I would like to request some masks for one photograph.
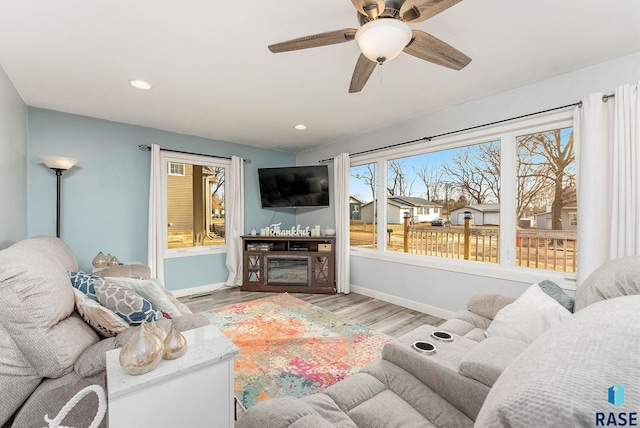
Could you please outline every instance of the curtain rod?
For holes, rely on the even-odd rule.
[[[494,125],[528,117],[576,106],[580,108],[582,107],[582,101],[574,103],[552,108],[536,112],[513,117],[492,122],[443,133],[435,135],[398,143],[377,148],[365,150],[360,152],[353,153],[349,155],[350,157],[374,152],[406,145],[424,141],[430,141],[434,139],[459,133]],[[602,95],[602,101],[606,103],[609,98],[613,98],[616,94]],[[325,163],[332,162],[333,158],[319,160],[319,163]]]
[[[175,153],[200,156],[222,159],[230,160],[232,158],[228,157],[220,156],[204,154],[184,151],[175,150],[171,149],[165,149],[161,148],[160,150]],[[142,151],[151,151],[151,146],[144,144],[137,146]],[[251,159],[244,159],[243,157],[243,162],[247,163],[251,163]]]

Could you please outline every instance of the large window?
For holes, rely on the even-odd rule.
[[[402,253],[450,259],[466,260],[510,268],[529,268],[548,271],[575,272],[577,211],[575,185],[575,172],[571,118],[566,112],[555,115],[502,126],[402,149],[397,148],[352,158],[350,185],[351,200],[361,201],[361,217],[351,219],[350,239],[352,248],[359,250],[376,250],[379,254]]]
[[[225,172],[228,165],[228,161],[196,156],[174,155],[167,155],[165,159],[166,171],[166,208],[167,230],[167,249],[178,249],[221,246],[225,244]]]

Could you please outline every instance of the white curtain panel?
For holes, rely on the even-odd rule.
[[[623,256],[640,254],[640,234],[636,224],[640,219],[638,204],[640,184],[640,161],[638,144],[640,140],[638,134],[640,104],[637,84],[623,86],[616,89],[614,98],[604,102],[602,93],[592,94],[582,100],[582,106],[574,108],[574,131],[576,158],[577,199],[579,216],[578,223],[578,266],[577,283],[579,287],[587,276],[606,261]]]
[[[638,226],[640,219],[640,112],[640,95],[637,84],[618,87],[615,92],[614,128],[613,162],[612,211],[611,243],[610,254],[611,259],[631,255],[640,255],[640,230]]]
[[[335,209],[336,231],[336,286],[337,292],[347,294],[350,292],[350,243],[349,188],[350,166],[350,158],[348,153],[342,153],[334,158],[334,183],[335,193],[334,197]]]
[[[225,284],[228,286],[236,286],[242,284],[242,250],[241,237],[244,233],[244,163],[242,158],[236,156],[232,156],[230,167],[225,180],[225,201],[227,248],[226,265],[229,275]]]
[[[148,232],[148,264],[150,268],[152,277],[157,278],[164,284],[164,275],[163,252],[161,246],[163,242],[162,214],[162,193],[163,167],[160,156],[160,147],[156,144],[152,144],[151,149],[151,156],[150,179]]]

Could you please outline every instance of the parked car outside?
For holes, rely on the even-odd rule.
[[[445,227],[449,227],[451,226],[451,222],[449,220],[442,218],[436,218],[438,219],[434,219],[431,223],[431,226]]]

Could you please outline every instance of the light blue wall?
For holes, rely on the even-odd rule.
[[[640,52],[629,56],[482,99],[452,108],[409,120],[401,124],[380,129],[325,145],[317,149],[298,153],[297,164],[312,164],[344,152],[352,153],[395,144],[427,136],[453,131],[573,103],[592,93],[600,92],[611,93],[616,86],[638,82],[640,78]],[[468,299],[472,294],[485,292],[510,294],[516,296],[522,293],[530,283],[528,279],[518,280],[496,280],[487,276],[474,275],[472,271],[465,273],[455,272],[431,267],[413,266],[391,261],[387,262],[351,255],[351,284],[361,288],[365,292],[379,297],[390,296],[400,301],[413,302],[452,311],[464,308]],[[304,223],[334,224],[333,200],[332,196],[331,208],[304,214]]]
[[[0,249],[6,248],[12,244],[27,237],[27,134],[26,130],[27,108],[2,68],[0,66],[0,206]]]
[[[100,251],[116,255],[121,262],[147,262],[148,189],[149,185],[150,152],[139,150],[138,145],[158,144],[163,148],[228,157],[235,155],[253,160],[245,165],[245,232],[253,225],[257,227],[267,225],[275,212],[261,209],[256,168],[289,165],[295,164],[295,155],[233,143],[196,137],[36,108],[28,108],[29,166],[29,192],[28,235],[55,234],[56,181],[53,172],[45,167],[39,156],[49,154],[71,157],[78,160],[78,164],[62,176],[61,238],[71,246],[83,270],[90,271],[92,258]],[[167,260],[166,287],[173,290],[219,283],[227,279],[223,254]],[[295,214],[277,212],[274,219],[290,226],[295,224]]]

